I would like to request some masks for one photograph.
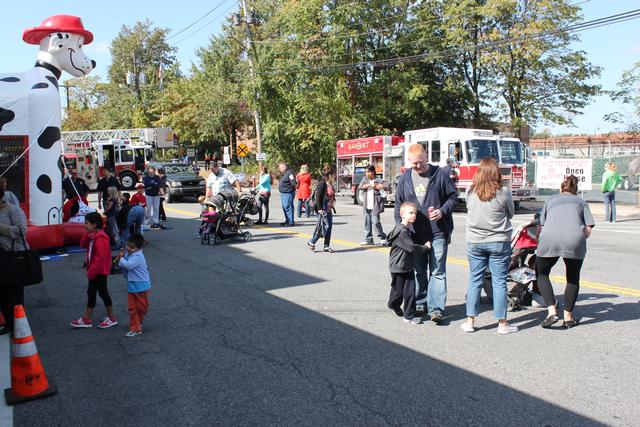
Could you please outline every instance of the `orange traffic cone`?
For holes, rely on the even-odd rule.
[[[12,405],[36,399],[50,396],[56,393],[56,388],[48,382],[34,341],[31,332],[24,309],[23,305],[16,305],[14,308],[14,336],[12,340],[11,355],[11,389],[5,389],[5,400],[8,405]]]

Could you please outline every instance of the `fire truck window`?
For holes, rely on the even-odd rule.
[[[0,137],[0,171],[4,172],[3,178],[7,179],[7,189],[15,194],[21,204],[25,202],[25,157],[23,156],[18,159],[23,153],[25,149],[25,140],[20,137]]]
[[[501,162],[509,164],[517,164],[522,163],[522,144],[518,141],[501,141]]]
[[[120,161],[123,163],[132,163],[134,160],[133,150],[129,149],[125,149],[127,150],[121,150],[120,153],[120,157],[121,155]]]
[[[479,163],[483,159],[488,157],[492,157],[499,160],[498,145],[496,141],[488,140],[467,140],[468,159],[469,163]]]
[[[449,159],[456,162],[461,162],[462,160],[462,152],[461,145],[463,145],[459,142],[454,142],[456,143],[450,143],[448,149]]]
[[[153,160],[153,154],[152,150],[145,150],[146,159],[148,162]]]
[[[440,161],[441,156],[440,151],[440,141],[435,140],[431,142],[431,162],[434,163],[439,163]]]

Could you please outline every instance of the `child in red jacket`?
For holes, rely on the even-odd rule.
[[[107,276],[110,272],[112,261],[110,247],[110,240],[103,228],[103,220],[101,215],[96,212],[91,212],[85,216],[85,227],[87,231],[83,236],[80,243],[81,247],[86,248],[86,262],[87,276],[89,280],[87,293],[88,299],[86,311],[84,316],[71,322],[71,326],[75,328],[88,328],[92,327],[92,316],[96,303],[96,294],[98,292],[105,305],[108,316],[97,326],[100,328],[109,328],[118,324],[113,311],[112,302],[107,287]]]

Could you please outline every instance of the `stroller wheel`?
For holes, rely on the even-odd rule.
[[[215,246],[220,244],[222,240],[221,239],[218,235],[214,235],[212,240],[211,243],[211,244]]]
[[[246,241],[251,241],[253,236],[252,235],[250,232],[244,232],[242,236],[245,242]]]

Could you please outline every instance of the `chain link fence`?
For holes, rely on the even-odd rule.
[[[618,173],[623,177],[616,191],[616,200],[618,204],[635,205],[640,205],[640,142],[634,143],[618,144],[612,143],[582,144],[560,143],[549,141],[542,146],[536,145],[532,149],[534,155],[531,162],[527,166],[527,180],[536,184],[536,159],[541,158],[574,159],[592,159],[592,190],[581,192],[582,197],[589,202],[602,202],[603,198],[600,188],[603,175],[609,162],[616,164]],[[543,200],[547,196],[558,193],[559,190],[539,189],[539,194]]]

